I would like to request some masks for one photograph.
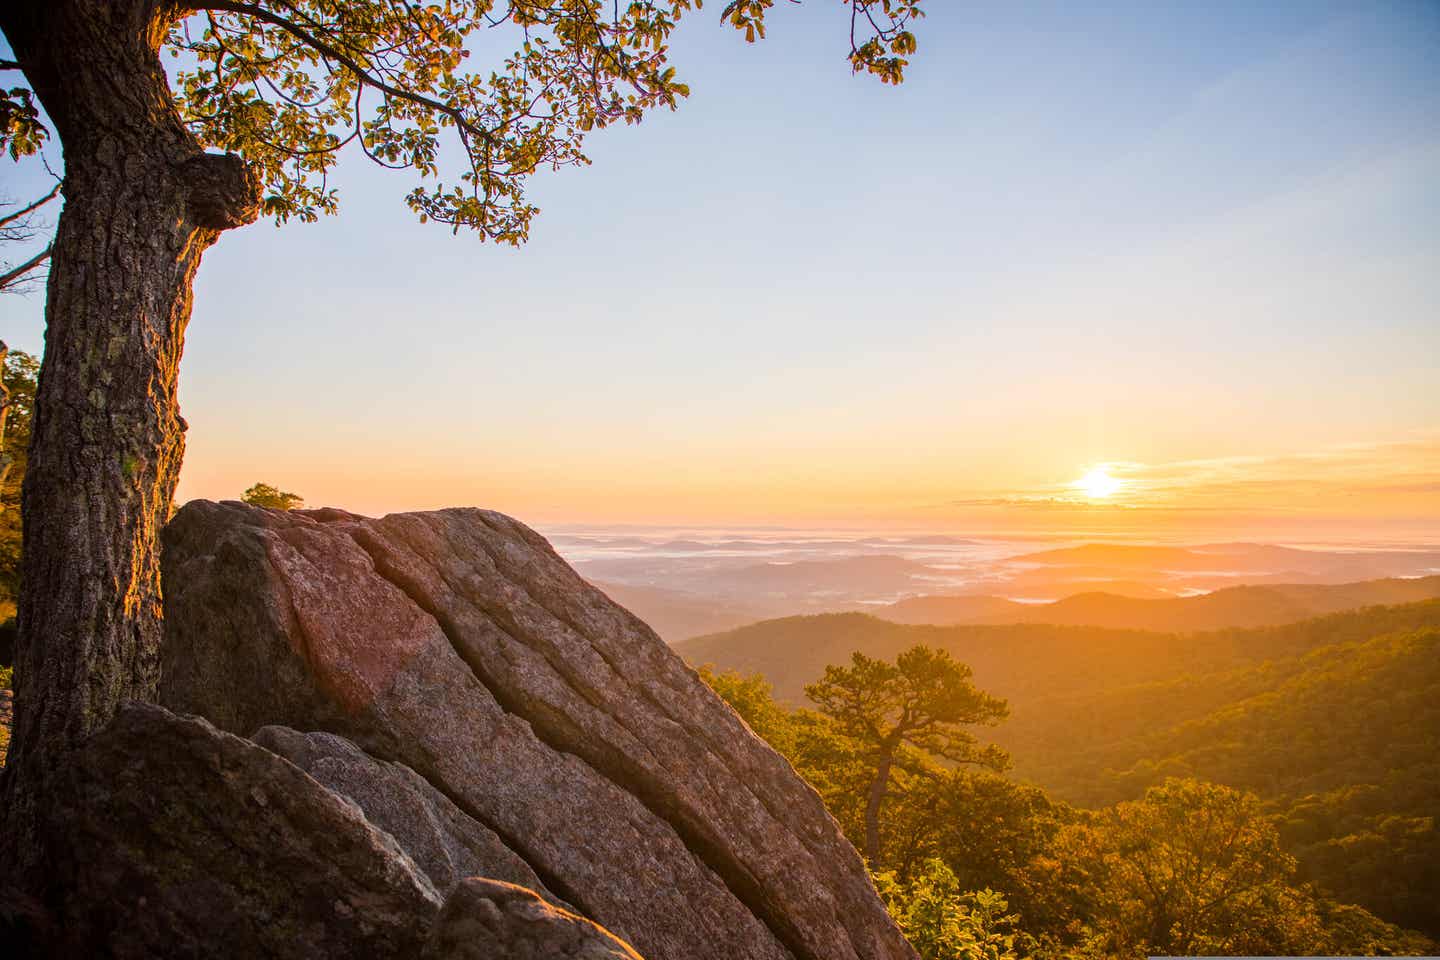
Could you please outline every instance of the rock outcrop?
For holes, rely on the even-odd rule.
[[[65,841],[54,844],[57,918],[39,914],[31,923],[46,922],[43,954],[56,957],[167,958],[235,957],[308,960],[321,956],[402,960],[639,960],[633,950],[600,927],[514,884],[477,878],[459,880],[444,902],[429,880],[390,834],[378,828],[357,805],[254,742],[221,732],[199,717],[179,717],[158,706],[123,704],[113,724],[87,742],[66,767],[50,813],[50,827]],[[345,781],[367,766],[362,754],[343,741],[271,728],[265,738],[301,751],[327,773],[341,767]],[[376,771],[385,812],[401,820],[418,810],[446,816],[445,808],[398,769]]]
[[[435,924],[422,960],[642,960],[629,946],[589,920],[544,901],[530,889],[473,876],[462,881],[450,895]]]
[[[285,727],[265,726],[252,737],[253,741],[292,762],[324,786],[356,804],[372,824],[392,836],[442,894],[447,894],[468,877],[483,877],[527,888],[562,909],[570,906],[552,895],[526,863],[503,844],[499,837],[468,816],[411,769],[401,764],[377,761],[340,736],[323,733],[303,734]]]
[[[336,511],[281,512],[197,501],[184,507],[165,531],[166,639],[161,701],[243,735],[272,724],[339,735],[359,747],[351,761],[402,764],[450,802],[465,828],[496,840],[535,876],[535,888],[626,939],[648,960],[780,960],[896,960],[915,957],[876,897],[861,862],[811,790],[644,625],[575,574],[537,534],[503,515],[477,510],[453,510],[367,519]],[[422,847],[446,844],[445,829],[409,841],[418,860],[436,862]]]
[[[228,956],[278,958],[359,956],[400,959],[417,956],[443,903],[434,888],[390,837],[370,824],[361,812],[286,761],[244,739],[218,731],[202,719],[178,717],[156,706],[127,704],[111,725],[91,739],[67,767],[64,789],[54,791],[54,830],[65,839],[54,873],[65,893],[58,925],[65,946],[51,955],[127,958]]]

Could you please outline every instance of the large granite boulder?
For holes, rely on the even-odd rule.
[[[63,788],[52,791],[55,844],[60,943],[50,945],[49,955],[127,958],[221,956],[279,958],[340,957],[411,958],[422,950],[443,902],[434,888],[393,839],[370,824],[357,807],[328,790],[288,762],[246,740],[216,730],[203,719],[176,716],[157,706],[125,704],[112,724],[90,740],[65,768]]]
[[[402,764],[374,760],[349,741],[327,732],[303,734],[286,727],[266,726],[253,735],[253,741],[292,762],[330,790],[357,804],[371,823],[392,836],[443,895],[450,892],[465,878],[483,877],[527,888],[560,908],[569,907],[548,891],[527,864],[492,832],[474,820],[412,770]]]
[[[451,510],[368,519],[336,511],[280,512],[204,501],[188,504],[164,531],[166,632],[161,701],[244,735],[271,724],[340,735],[377,760],[405,765],[526,864],[544,891],[627,940],[648,960],[796,958],[801,960],[886,960],[914,957],[874,893],[863,866],[812,790],[644,625],[574,573],[537,534],[503,515],[477,510]]]
[[[28,932],[42,934],[35,953],[51,957],[166,958],[244,957],[277,960],[348,957],[442,960],[639,960],[633,950],[602,928],[517,885],[478,878],[458,880],[444,902],[420,867],[349,799],[329,789],[288,761],[255,743],[217,730],[200,717],[178,717],[160,707],[128,703],[110,726],[89,740],[63,772],[51,809],[55,917],[37,912]],[[266,739],[300,750],[320,768],[339,757],[352,772],[367,763],[352,746],[271,728]],[[380,791],[386,812],[403,819],[403,810],[448,813],[421,787],[412,793],[393,787]],[[379,783],[408,782],[403,772],[380,768]],[[462,851],[473,838],[462,832],[453,838]]]
[[[549,903],[527,888],[474,876],[463,880],[451,893],[434,926],[422,960],[643,960],[634,950],[591,921]]]

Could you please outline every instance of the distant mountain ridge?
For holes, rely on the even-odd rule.
[[[896,623],[945,625],[968,624],[1039,623],[1172,632],[1188,632],[1238,627],[1271,626],[1361,607],[1408,603],[1440,597],[1440,575],[1409,579],[1393,578],[1342,584],[1276,584],[1236,586],[1193,597],[1144,599],[1100,591],[1076,594],[1051,603],[1028,604],[991,596],[923,596],[872,609],[873,615]]]
[[[1037,563],[1076,565],[1103,564],[1109,566],[1153,566],[1160,564],[1183,568],[1204,564],[1215,565],[1217,560],[1224,560],[1226,566],[1233,567],[1236,563],[1271,564],[1293,561],[1303,563],[1328,556],[1330,551],[1312,551],[1269,544],[1243,543],[1208,544],[1182,547],[1140,544],[1117,544],[1091,543],[1072,547],[1051,549],[1022,555],[1014,559]]]
[[[1329,578],[1347,576],[1356,579],[1405,575],[1417,566],[1440,567],[1440,552],[1427,549],[1385,550],[1310,550],[1271,544],[1247,543],[1224,543],[1183,546],[1090,543],[1072,547],[1052,549],[1011,557],[1012,561],[1056,567],[1104,567],[1114,569],[1163,569],[1175,572],[1248,571],[1270,575],[1283,571]]]
[[[1275,624],[1368,604],[1409,602],[1440,594],[1433,577],[1440,573],[1440,551],[1420,545],[1393,549],[1299,548],[1260,543],[1177,545],[1093,543],[1047,549],[1045,543],[968,542],[948,537],[762,541],[620,540],[568,537],[559,542],[560,551],[574,550],[577,569],[655,628],[670,643],[766,618],[827,612],[863,611],[902,623],[1070,623],[1172,631]],[[1186,603],[1135,605],[1088,594]],[[1423,578],[1426,582],[1358,585],[1387,578]],[[1275,588],[1270,592],[1230,593],[1239,586]],[[1304,585],[1335,585],[1336,591],[1305,589]]]

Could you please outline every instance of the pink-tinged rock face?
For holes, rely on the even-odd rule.
[[[376,580],[370,558],[352,542],[338,540],[320,525],[301,525],[275,531],[264,540],[265,556],[277,591],[287,596],[294,619],[293,628],[283,633],[295,654],[308,665],[317,686],[347,713],[358,716],[392,685],[397,674],[430,645],[449,645],[434,619],[410,602],[400,590]],[[363,595],[363,605],[354,601]]]
[[[505,516],[477,510],[450,510],[369,520],[335,511],[284,513],[200,502],[187,505],[166,530],[164,563],[167,629],[162,699],[174,709],[197,712],[242,734],[269,723],[346,735],[375,757],[410,767],[513,851],[554,895],[629,942],[649,960],[908,960],[915,956],[884,911],[857,856],[812,791],[644,625],[577,576],[537,534]]]

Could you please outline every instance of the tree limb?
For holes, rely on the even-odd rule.
[[[462,132],[489,142],[493,140],[491,133],[470,121],[461,110],[429,97],[396,87],[374,75],[348,54],[293,22],[259,7],[235,0],[200,0],[188,6],[195,10],[223,11],[251,17],[286,31],[307,45],[338,62],[354,73],[361,82],[388,95],[417,104],[448,116]]]
[[[62,184],[58,182],[46,195],[23,208],[13,213],[0,217],[0,229],[36,210],[56,197],[61,190]]]
[[[48,246],[40,253],[25,263],[0,276],[0,290],[7,289],[22,279],[28,273],[37,267],[51,256],[53,244]]]

